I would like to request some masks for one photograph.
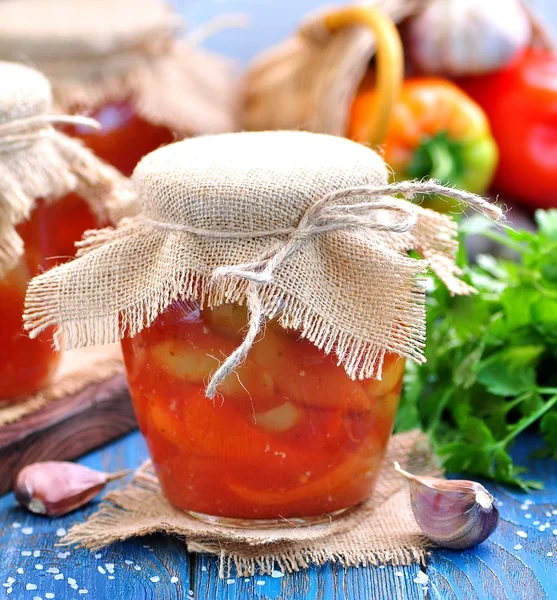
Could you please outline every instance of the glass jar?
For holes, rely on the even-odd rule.
[[[81,139],[96,155],[120,170],[125,176],[130,176],[140,159],[147,154],[161,146],[174,141],[174,135],[168,128],[151,123],[139,116],[130,102],[123,102],[107,104],[88,114],[102,125],[98,131],[84,126],[68,126],[64,129],[65,133]]]
[[[125,175],[130,176],[139,160],[145,155],[159,147],[175,140],[170,130],[165,127],[152,124],[139,117],[129,102],[106,104],[90,115],[102,124],[100,130],[93,130],[89,127],[81,126],[66,126],[62,129],[66,134],[79,138],[100,158],[113,165]],[[49,216],[56,231],[56,239],[54,243],[54,255],[60,259],[74,258],[75,253],[75,242],[80,240],[84,232],[91,229],[109,226],[108,222],[99,222],[84,199],[75,194],[69,194],[52,205]]]
[[[327,519],[367,499],[373,490],[393,425],[401,389],[405,360],[387,354],[382,380],[351,381],[335,360],[292,332],[283,329],[275,322],[268,323],[263,338],[255,343],[243,365],[226,380],[214,402],[205,397],[205,384],[223,357],[229,355],[242,340],[247,320],[245,308],[230,304],[201,310],[193,304],[177,301],[135,337],[122,340],[129,385],[140,428],[146,439],[163,490],[170,503],[203,520],[245,527],[256,521],[284,525],[284,519],[310,523]]]
[[[51,230],[48,226],[47,212],[49,208],[40,200],[33,211],[29,220],[19,225],[17,230],[25,245],[25,252],[14,268],[0,280],[0,369],[0,402],[14,402],[37,392],[45,386],[55,371],[61,354],[53,350],[52,343],[53,328],[48,328],[35,339],[30,339],[24,330],[22,318],[26,290],[29,280],[49,266],[44,259],[52,254]]]

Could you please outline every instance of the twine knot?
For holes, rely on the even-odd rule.
[[[435,181],[409,181],[381,186],[365,186],[342,189],[329,193],[310,206],[303,215],[296,227],[260,232],[239,232],[232,234],[203,231],[202,235],[213,237],[281,237],[286,239],[279,240],[259,258],[249,263],[219,267],[213,271],[212,280],[229,277],[247,280],[246,302],[249,316],[248,329],[242,342],[224,361],[211,377],[206,390],[206,397],[214,398],[218,388],[235,369],[242,364],[261,329],[264,319],[263,307],[260,295],[260,286],[272,283],[276,271],[288,258],[314,237],[338,230],[370,230],[394,233],[404,233],[410,231],[417,222],[417,215],[410,204],[404,206],[386,197],[399,194],[407,198],[420,194],[437,194],[452,197],[498,222],[503,216],[500,208],[473,194],[441,185]],[[398,218],[384,222],[375,218],[381,210],[397,214]],[[366,197],[367,202],[351,203],[345,202],[356,197]]]

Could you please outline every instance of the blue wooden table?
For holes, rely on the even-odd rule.
[[[116,544],[97,553],[56,546],[58,540],[72,524],[82,520],[96,509],[96,503],[68,516],[54,520],[29,514],[15,505],[12,493],[0,499],[0,597],[22,600],[51,599],[65,600],[83,598],[125,600],[159,599],[240,600],[260,599],[279,600],[389,600],[394,599],[429,600],[555,600],[557,596],[557,462],[548,460],[533,460],[528,456],[538,443],[534,435],[522,438],[515,451],[515,457],[531,469],[531,475],[545,482],[545,489],[527,495],[499,486],[487,485],[498,500],[501,517],[499,528],[487,542],[477,548],[462,552],[439,550],[433,552],[424,570],[429,579],[427,587],[414,581],[420,572],[420,566],[394,567],[341,568],[332,564],[293,574],[219,580],[217,558],[188,554],[182,540],[161,536],[153,536]],[[83,458],[81,462],[91,467],[108,471],[137,467],[148,455],[140,433],[136,432]]]

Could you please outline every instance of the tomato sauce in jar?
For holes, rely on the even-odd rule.
[[[173,142],[175,137],[170,130],[165,127],[152,124],[138,116],[129,102],[107,104],[90,114],[102,125],[98,131],[85,126],[73,125],[61,128],[66,134],[79,138],[100,158],[114,166],[126,176],[130,176],[139,160],[145,155],[161,146]],[[86,230],[109,226],[109,222],[100,222],[91,210],[85,200],[75,194],[69,194],[52,205],[49,216],[55,232],[53,252],[58,261],[75,257],[75,242],[80,240]]]
[[[52,348],[53,328],[49,328],[32,340],[24,330],[22,318],[26,289],[30,279],[49,266],[45,260],[52,252],[52,241],[46,216],[49,208],[40,200],[33,211],[29,220],[21,224],[17,229],[25,244],[25,252],[14,268],[0,280],[0,380],[0,401],[17,401],[26,396],[36,393],[46,385],[56,369],[61,355]]]
[[[147,441],[163,490],[170,503],[201,518],[216,517],[221,521],[297,519],[319,521],[365,500],[373,489],[393,425],[401,388],[405,360],[387,354],[382,380],[352,381],[334,360],[307,341],[271,322],[260,340],[255,343],[242,366],[227,378],[214,402],[205,397],[205,384],[220,362],[240,344],[247,321],[245,308],[230,304],[202,310],[187,302],[175,302],[148,327],[122,343],[131,393],[140,428]]]

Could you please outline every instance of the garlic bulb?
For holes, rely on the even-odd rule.
[[[14,487],[15,496],[19,503],[31,512],[56,517],[70,512],[87,503],[103,490],[108,482],[123,477],[131,471],[122,471],[110,474],[94,470],[76,463],[60,461],[36,462],[23,468],[17,475]]]
[[[509,63],[515,55],[529,43],[532,33],[529,17],[521,4],[520,0],[430,0],[422,12],[412,19],[409,26],[410,43],[408,50],[411,59],[418,68],[424,72],[457,76],[479,74],[499,69]]]
[[[424,476],[415,476],[403,470],[397,462],[394,469],[408,479],[413,513],[419,526],[427,537],[440,546],[452,549],[464,549],[472,547],[485,541],[497,527],[499,514],[494,504],[494,498],[482,485],[476,482],[463,480],[448,480]]]

